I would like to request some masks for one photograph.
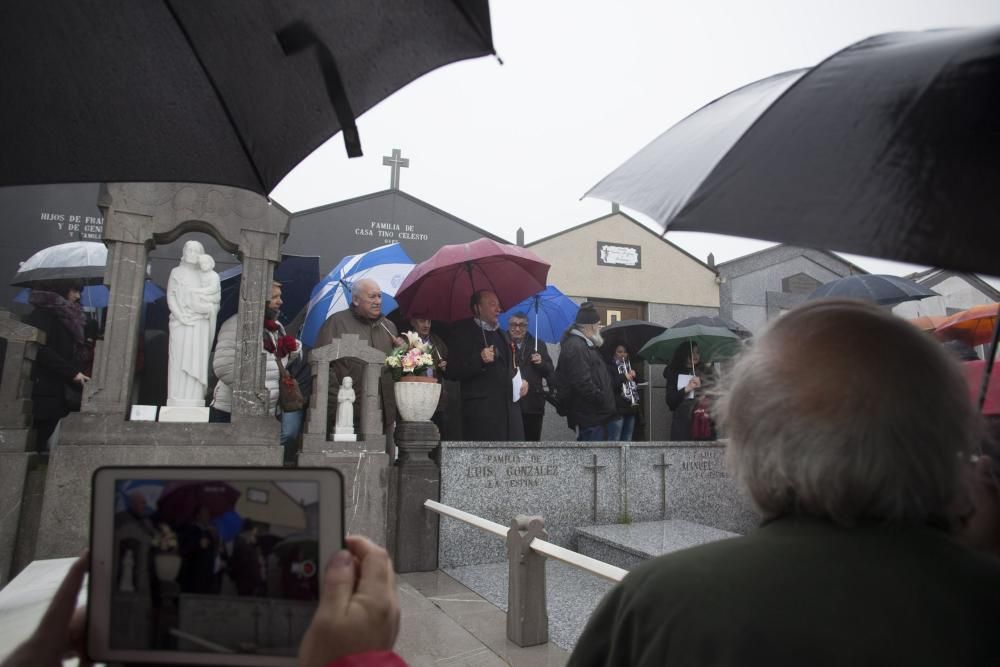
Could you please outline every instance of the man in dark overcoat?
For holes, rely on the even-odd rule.
[[[495,293],[483,290],[473,294],[470,303],[474,317],[457,323],[451,330],[447,377],[460,382],[462,402],[463,441],[520,441],[525,437],[518,403],[514,402],[512,380],[516,372],[512,344],[509,338],[499,327],[500,303]],[[529,384],[522,384],[520,398],[529,390]]]
[[[545,343],[537,341],[528,331],[528,318],[524,312],[516,312],[509,317],[508,324],[509,335],[514,345],[514,355],[516,366],[520,369],[522,378],[529,383],[528,393],[519,401],[524,429],[524,440],[529,441],[540,441],[546,401],[543,386],[542,379],[550,376],[554,368]]]

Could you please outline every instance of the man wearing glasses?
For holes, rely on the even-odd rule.
[[[516,365],[521,371],[521,377],[529,383],[528,393],[519,402],[526,441],[540,441],[545,407],[545,400],[542,379],[550,376],[554,368],[544,342],[540,342],[528,333],[528,319],[526,314],[520,311],[511,315],[508,322],[509,335],[514,346],[514,356]]]

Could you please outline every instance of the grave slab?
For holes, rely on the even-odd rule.
[[[441,502],[505,526],[518,514],[543,516],[550,541],[570,548],[576,526],[617,522],[621,513],[621,484],[623,464],[619,446],[611,443],[583,443],[571,442],[538,444],[514,442],[443,442],[441,456]],[[502,540],[453,519],[441,517],[439,565],[443,568],[478,563],[506,561],[506,551]]]
[[[682,520],[668,520],[655,522],[584,527],[577,529],[577,549],[579,553],[625,569],[631,569],[645,561],[667,553],[719,540],[740,536],[738,534]]]
[[[681,519],[727,531],[744,534],[759,525],[759,518],[749,501],[726,470],[724,462],[725,446],[724,442],[657,442],[653,443],[630,443],[627,447],[628,473],[627,477],[628,515],[633,522]]]

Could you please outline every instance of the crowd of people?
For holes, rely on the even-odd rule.
[[[640,564],[606,595],[586,626],[570,658],[569,665],[812,664],[991,665],[1000,651],[1000,489],[995,427],[978,414],[954,359],[938,344],[907,323],[873,306],[853,301],[815,301],[793,310],[778,320],[740,358],[716,397],[715,410],[728,435],[727,466],[762,516],[763,525],[746,535],[672,553]],[[386,552],[356,537],[326,565],[318,610],[300,648],[301,665],[401,665],[391,649],[398,629],[398,603]],[[53,664],[79,637],[80,620],[72,606],[86,567],[83,559],[73,567],[35,634],[8,659],[6,665]],[[583,312],[570,335],[594,375],[597,342],[591,314]],[[478,325],[484,337],[492,325],[487,312]],[[480,346],[483,367],[498,361]],[[688,349],[688,370],[696,370],[700,360]],[[592,405],[607,408],[603,398],[594,395]]]
[[[642,381],[624,344],[610,348],[602,343],[600,317],[592,302],[582,304],[578,316],[562,337],[558,368],[545,345],[529,332],[529,315],[520,311],[509,316],[507,331],[500,326],[501,305],[495,293],[484,289],[471,295],[470,318],[452,324],[446,339],[433,330],[431,320],[418,314],[409,319],[409,329],[430,345],[436,362],[430,372],[443,386],[433,420],[445,440],[541,441],[547,402],[554,404],[581,441],[631,441],[643,414]],[[84,314],[78,303],[83,285],[72,281],[58,281],[33,288],[29,301],[35,308],[25,320],[45,332],[47,342],[38,352],[33,390],[33,415],[39,449],[43,452],[60,419],[71,411],[78,410],[93,359],[93,340],[87,340]],[[265,376],[269,412],[281,421],[281,441],[286,465],[296,461],[312,379],[306,347],[281,324],[282,284],[273,282],[261,330],[261,351],[266,357]],[[382,292],[375,280],[361,279],[351,285],[351,306],[331,316],[320,329],[315,346],[323,346],[345,333],[357,334],[366,344],[386,354],[405,343],[394,324],[382,311]],[[710,383],[712,370],[699,364],[697,346],[690,355],[679,355],[667,368],[667,404],[673,412],[671,440],[714,439],[714,425],[709,432],[691,432],[692,415],[697,413],[696,404],[703,399],[702,382]],[[225,423],[231,420],[236,367],[238,314],[223,321],[211,351],[211,383],[208,391],[209,421]],[[327,405],[337,406],[337,394],[344,379],[350,377],[355,388],[364,386],[364,362],[346,357],[332,363]],[[391,433],[396,419],[395,396],[389,371],[381,374],[379,390],[385,430]],[[278,400],[283,374],[295,379],[304,403],[289,409]],[[683,391],[675,385],[678,374],[691,374],[689,386]],[[360,424],[361,401],[354,402],[354,424]],[[449,405],[460,413],[459,417],[449,414]]]

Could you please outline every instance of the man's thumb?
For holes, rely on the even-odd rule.
[[[354,567],[353,557],[348,550],[340,550],[331,557],[324,570],[321,597],[321,603],[332,607],[339,614],[347,608],[355,587],[355,581],[356,575]]]

